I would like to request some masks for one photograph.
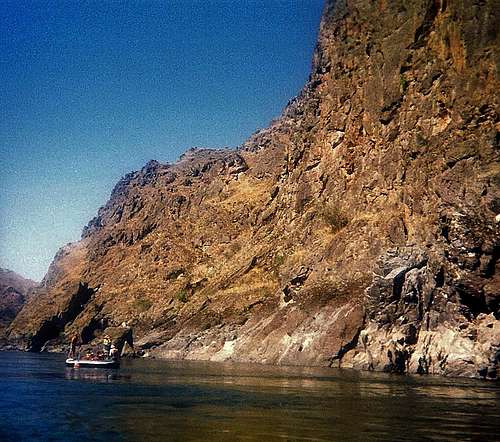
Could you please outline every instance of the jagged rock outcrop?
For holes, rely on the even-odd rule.
[[[278,118],[236,150],[191,149],[173,166],[151,161],[142,170],[126,175],[113,190],[110,200],[84,230],[81,241],[62,248],[37,291],[37,300],[27,304],[10,327],[10,338],[22,347],[37,350],[50,339],[62,341],[77,330],[86,342],[99,339],[105,328],[125,323],[134,329],[136,346],[155,357],[250,361],[278,364],[329,365],[392,371],[496,377],[499,353],[499,231],[500,193],[498,94],[498,1],[447,1],[441,0],[387,1],[348,0],[326,3],[309,82]]]
[[[0,268],[0,340],[3,340],[5,331],[6,329],[14,319],[25,303],[30,295],[30,291],[36,284],[34,281],[24,278],[16,273],[6,269]]]

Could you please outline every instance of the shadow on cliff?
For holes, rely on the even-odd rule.
[[[89,287],[87,283],[81,283],[80,281],[77,291],[71,296],[66,308],[62,310],[56,315],[45,321],[31,338],[28,343],[28,351],[36,352],[41,351],[46,343],[51,340],[58,338],[60,334],[64,329],[66,325],[72,321],[80,314],[95,292],[95,289]]]

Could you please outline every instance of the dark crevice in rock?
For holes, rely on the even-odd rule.
[[[359,337],[362,329],[362,327],[358,328],[355,334],[351,340],[345,344],[341,346],[337,353],[329,359],[329,367],[332,367],[334,361],[338,360],[339,362],[340,363],[345,354],[350,351],[356,348],[358,344]]]
[[[293,296],[297,294],[311,273],[311,269],[306,267],[302,267],[295,271],[291,277],[288,284],[282,289],[284,302],[288,303],[290,301],[295,297]]]
[[[410,352],[406,348],[398,349],[397,348],[392,350],[390,348],[387,352],[387,355],[389,362],[383,369],[384,372],[394,373],[398,374],[402,374],[406,373],[407,369],[408,362],[410,358]]]
[[[292,297],[291,291],[289,286],[285,286],[287,287],[284,287],[283,292],[284,298],[283,298],[285,303],[287,303],[292,300],[293,296]]]
[[[83,328],[81,332],[81,340],[83,344],[89,343],[90,342],[94,339],[96,331],[101,329],[101,325],[100,321],[95,318],[92,318],[88,324],[84,327]]]
[[[28,347],[28,351],[35,352],[41,351],[45,343],[49,341],[58,337],[61,330],[52,319],[44,322],[35,335],[32,337]]]
[[[464,313],[472,319],[477,317],[481,313],[490,313],[486,303],[485,297],[483,293],[475,293],[465,286],[459,283],[456,288],[458,296],[462,305],[465,307]]]
[[[435,19],[439,11],[440,1],[438,0],[429,0],[427,4],[426,11],[422,24],[416,29],[414,37],[414,43],[409,48],[414,49],[421,47],[425,44],[425,41],[431,30]]]
[[[47,341],[57,338],[66,325],[67,324],[75,319],[83,310],[85,306],[90,300],[95,291],[95,290],[89,287],[87,283],[79,283],[79,286],[76,292],[70,299],[66,307],[56,315],[45,321],[37,331],[31,338],[28,345],[28,351],[39,352]]]
[[[306,268],[301,268],[293,278],[291,278],[290,283],[293,285],[302,285],[308,277],[310,273],[310,269]]]
[[[457,158],[452,158],[446,162],[446,164],[447,168],[451,169],[452,168],[458,163],[462,161],[467,160],[474,157],[475,155],[475,153],[469,153],[471,154],[466,154]]]
[[[441,267],[437,274],[436,273],[435,280],[436,288],[443,287],[445,280],[445,276],[444,269]]]
[[[382,114],[379,120],[383,125],[388,125],[394,118],[401,105],[402,101],[401,97],[400,99],[397,100],[382,108],[381,111]]]
[[[441,234],[449,243],[449,226],[447,225],[443,225],[441,230]]]
[[[484,275],[486,278],[490,278],[495,275],[496,265],[500,256],[500,246],[494,248],[491,258],[488,263],[484,271]]]
[[[413,266],[407,268],[402,271],[394,277],[393,284],[393,288],[392,299],[395,300],[400,299],[402,294],[402,289],[405,281],[406,275],[410,270],[416,269],[420,269],[427,265],[427,259],[425,259]]]
[[[398,299],[401,297],[403,285],[404,285],[406,271],[404,271],[397,275],[396,276],[393,281],[393,288],[392,299]]]

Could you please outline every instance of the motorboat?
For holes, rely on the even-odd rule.
[[[66,358],[66,365],[70,367],[76,368],[80,367],[91,368],[119,368],[120,364],[119,360],[111,359],[94,360],[88,359],[80,359]]]

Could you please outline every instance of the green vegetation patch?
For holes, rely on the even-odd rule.
[[[279,254],[274,257],[274,265],[275,267],[279,267],[283,265],[285,261],[285,256],[281,254]]]
[[[141,312],[144,312],[150,309],[153,304],[151,300],[147,299],[136,299],[133,304],[135,309]]]
[[[175,298],[179,301],[185,303],[188,301],[188,292],[186,289],[182,289],[176,293]]]
[[[405,93],[408,87],[408,82],[405,77],[401,74],[400,77],[400,89],[401,93]]]
[[[325,222],[329,225],[334,233],[339,231],[348,225],[348,220],[341,210],[337,205],[332,203],[328,203],[321,211],[321,216]]]

